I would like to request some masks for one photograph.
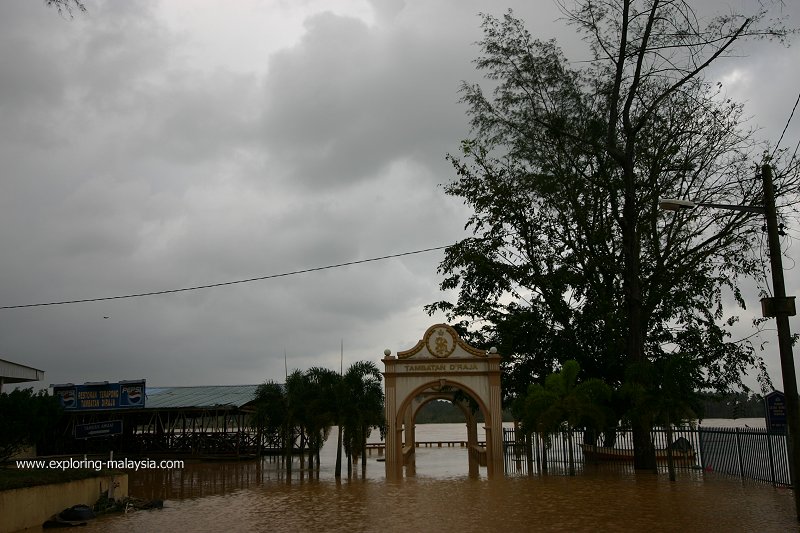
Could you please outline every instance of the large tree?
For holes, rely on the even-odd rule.
[[[676,352],[694,357],[701,367],[697,387],[723,390],[742,386],[742,373],[764,365],[749,342],[731,342],[731,326],[736,322],[722,305],[729,296],[744,307],[737,283],[744,276],[760,277],[760,259],[753,251],[761,225],[751,212],[696,210],[672,218],[660,215],[658,198],[681,198],[716,204],[759,204],[762,190],[753,169],[763,149],[743,126],[742,106],[724,97],[724,88],[702,78],[708,66],[732,53],[738,40],[754,36],[784,37],[786,33],[780,26],[764,26],[768,13],[765,7],[747,16],[730,12],[703,20],[686,0],[581,0],[563,13],[589,41],[593,61],[570,64],[554,41],[537,41],[511,13],[500,19],[484,14],[480,57],[475,62],[495,87],[488,96],[479,85],[462,85],[474,134],[462,143],[461,154],[449,156],[458,175],[444,190],[462,199],[476,211],[467,224],[475,235],[449,247],[440,268],[443,289],[458,289],[458,301],[433,303],[428,310],[445,310],[451,319],[477,325],[472,332],[502,347],[507,355],[506,382],[519,395],[526,381],[541,380],[560,360],[577,359],[584,375],[601,377],[614,386],[623,384],[628,366]],[[654,468],[655,458],[649,433],[649,416],[632,417],[637,468]],[[796,172],[778,174],[779,192],[797,186]]]

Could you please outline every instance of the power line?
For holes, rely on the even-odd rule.
[[[796,146],[793,154],[791,160],[790,158],[790,162],[794,160],[800,147],[800,140],[798,140],[798,142]]]
[[[50,306],[93,302],[124,299],[184,292],[253,282],[325,270],[401,257],[445,249],[447,245],[429,248],[366,259],[324,266],[310,268],[288,272],[232,281],[196,286],[174,289],[105,297],[70,300],[40,303],[5,306],[0,306],[0,309],[13,309],[46,306]]]
[[[777,151],[784,136],[788,128],[799,103],[800,103],[800,93],[799,93],[795,103],[785,126],[780,137],[772,154],[773,158]]]

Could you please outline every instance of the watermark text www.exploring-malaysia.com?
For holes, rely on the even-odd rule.
[[[127,458],[102,460],[98,459],[80,459],[68,458],[66,459],[34,460],[17,460],[16,465],[18,469],[47,469],[51,470],[92,469],[99,471],[106,469],[135,470],[136,471],[147,469],[182,469],[184,466],[184,460],[162,460],[158,461],[150,459],[144,459],[136,460]]]

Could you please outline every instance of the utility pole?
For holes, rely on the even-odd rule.
[[[797,475],[800,464],[800,399],[798,392],[794,360],[792,350],[791,336],[788,317],[795,314],[794,297],[787,298],[785,287],[775,201],[771,167],[766,164],[762,166],[763,191],[764,195],[763,202],[767,228],[768,242],[774,297],[761,301],[765,316],[774,316],[776,320],[783,383],[786,400],[786,409],[789,463],[797,517],[800,522],[800,480]]]
[[[659,199],[659,206],[663,209],[673,211],[684,209],[692,209],[698,206],[746,212],[761,213],[765,215],[774,297],[761,299],[763,317],[775,317],[776,321],[783,383],[786,401],[787,439],[787,449],[792,487],[793,488],[797,519],[800,521],[800,465],[800,397],[798,393],[797,382],[788,317],[796,314],[794,297],[787,297],[784,282],[780,237],[775,200],[775,195],[771,168],[767,163],[760,169],[763,185],[763,206],[751,206],[705,203],[679,199]]]

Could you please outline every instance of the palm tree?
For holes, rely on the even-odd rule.
[[[295,370],[287,376],[285,389],[286,393],[286,406],[285,433],[287,437],[285,441],[286,469],[287,476],[291,476],[293,451],[296,440],[299,439],[299,448],[301,460],[301,466],[304,461],[305,446],[307,438],[307,431],[309,412],[307,407],[312,391],[306,376],[301,370]]]
[[[521,408],[523,427],[528,434],[535,430],[546,438],[551,434],[566,426],[569,454],[569,475],[575,475],[573,442],[573,429],[581,425],[591,425],[595,427],[601,427],[606,417],[606,409],[604,404],[608,401],[612,390],[601,380],[593,378],[577,384],[577,379],[580,367],[576,361],[568,360],[563,365],[561,370],[546,377],[544,387],[540,384],[532,384]],[[543,470],[547,472],[546,446],[543,455]]]
[[[340,374],[338,380],[335,385],[335,396],[336,400],[335,404],[336,410],[337,438],[337,444],[335,468],[335,477],[337,481],[341,478],[342,458],[343,437],[344,427],[344,405],[346,393],[343,376]]]
[[[296,370],[287,376],[285,387],[270,381],[260,386],[257,391],[252,422],[262,433],[265,429],[281,436],[287,474],[291,476],[291,465],[295,442],[298,437],[302,466],[305,460],[305,446],[309,446],[309,469],[319,468],[320,449],[328,436],[332,425],[339,425],[339,430],[335,476],[341,478],[341,456],[343,444],[348,458],[348,477],[352,477],[352,459],[357,456],[366,457],[366,442],[372,428],[385,429],[384,396],[381,381],[382,377],[375,362],[354,362],[343,376],[331,370],[315,367],[303,372]],[[366,471],[366,463],[362,460],[362,477]]]
[[[285,389],[282,385],[269,381],[257,387],[254,403],[255,411],[250,422],[257,428],[260,454],[264,434],[277,435],[285,448],[285,433],[287,410]]]
[[[314,458],[316,458],[316,469],[320,469],[319,456],[323,444],[328,438],[332,425],[338,422],[338,408],[337,387],[340,380],[339,374],[331,370],[319,367],[311,367],[305,374],[309,393],[306,398],[304,419],[306,423],[306,432],[309,444],[309,468],[314,469]]]
[[[343,404],[343,415],[344,445],[348,460],[348,477],[352,477],[352,461],[353,457],[360,455],[362,459],[362,477],[366,471],[366,445],[368,437],[372,428],[378,428],[383,432],[385,428],[384,399],[383,388],[381,384],[382,376],[376,364],[371,361],[361,361],[352,364],[343,377],[343,389],[346,395]]]

